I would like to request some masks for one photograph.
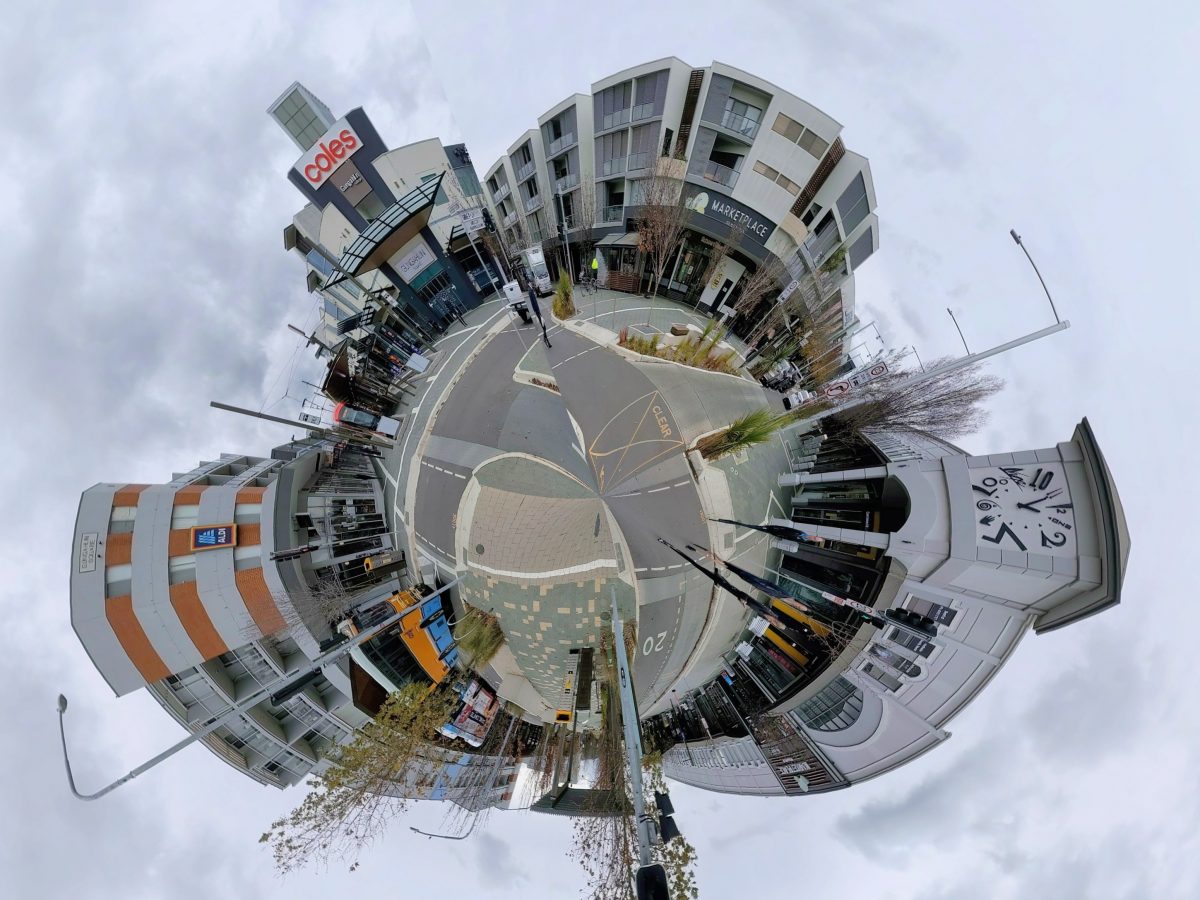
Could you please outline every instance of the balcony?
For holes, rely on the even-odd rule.
[[[624,173],[626,169],[626,157],[618,157],[603,162],[600,168],[599,177],[609,177]]]
[[[504,227],[510,227],[517,222],[518,214],[515,210],[506,215],[503,220]]]
[[[556,192],[566,193],[579,184],[580,178],[579,173],[567,173],[567,174],[555,179],[555,186]]]
[[[637,105],[633,107],[631,113],[631,121],[635,122],[650,118],[654,116],[654,102]]]
[[[650,167],[653,156],[650,152],[639,152],[641,153],[630,154],[627,158],[627,171],[632,171],[646,169]]]
[[[725,111],[721,121],[723,127],[748,139],[753,140],[758,130],[760,123],[743,116],[735,114],[730,111]]]
[[[736,183],[739,173],[733,169],[710,160],[705,167],[703,175],[705,179],[732,188]]]
[[[530,227],[529,231],[530,241],[536,244],[546,242],[551,235],[545,230],[535,227]]]
[[[623,219],[623,212],[624,206],[620,204],[616,205],[600,208],[598,218],[600,223],[604,224],[621,222]]]
[[[573,145],[576,141],[576,136],[572,133],[566,133],[559,138],[550,142],[549,147],[549,155],[554,156]]]
[[[506,183],[504,183],[496,190],[492,194],[493,203],[498,203],[508,197],[511,193],[510,186]]]
[[[525,213],[531,213],[542,206],[543,201],[540,194],[525,199],[524,203]]]
[[[602,121],[601,130],[607,130],[628,123],[630,120],[631,109],[626,108],[609,114],[603,117]]]
[[[535,163],[532,159],[517,169],[516,176],[518,182],[522,182],[531,175],[532,175],[535,169]]]

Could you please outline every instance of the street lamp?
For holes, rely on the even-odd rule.
[[[970,351],[962,331],[953,312],[950,308],[945,309],[954,323],[956,328],[963,343],[966,353],[970,356]]]
[[[1010,234],[1017,245],[1021,248],[1037,275],[1050,304],[1057,323],[1061,323],[1056,307],[1044,280],[1023,242],[1020,235],[1014,229],[1010,229]]]

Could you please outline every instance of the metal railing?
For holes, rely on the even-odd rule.
[[[580,178],[579,173],[574,173],[568,172],[567,174],[555,180],[555,185],[556,191],[566,192],[579,184]]]
[[[612,128],[629,122],[631,110],[626,108],[606,115],[602,119],[602,123],[601,130]]]
[[[530,213],[542,206],[542,198],[540,194],[527,198],[524,202],[524,206],[526,213]]]
[[[601,177],[606,177],[622,173],[626,171],[626,157],[619,157],[602,162],[601,168]]]
[[[528,176],[532,174],[535,168],[535,162],[531,160],[519,168],[516,174],[518,182],[525,180]]]
[[[503,222],[504,226],[508,227],[513,225],[518,220],[518,214],[515,210],[509,213],[504,217]]]
[[[654,116],[654,103],[650,102],[634,106],[631,112],[631,121],[637,121]]]
[[[711,161],[706,163],[704,171],[704,177],[708,180],[730,187],[734,186],[737,180],[739,173],[731,168],[715,162]]]
[[[721,124],[725,128],[751,139],[755,138],[760,123],[741,115],[726,111],[722,117]]]
[[[607,206],[599,209],[599,221],[602,223],[612,223],[622,221],[624,205]]]
[[[653,154],[649,152],[631,153],[627,158],[627,171],[631,171],[649,168]]]
[[[505,183],[492,193],[493,202],[498,203],[510,195],[511,191],[510,186],[506,183]]]
[[[565,133],[560,137],[550,142],[549,149],[550,155],[555,155],[575,143],[576,139],[574,133]]]

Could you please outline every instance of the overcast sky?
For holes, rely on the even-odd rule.
[[[961,350],[945,307],[953,307],[973,350],[1051,323],[1049,307],[1007,228],[1022,232],[1072,329],[1002,358],[991,369],[1009,381],[988,427],[960,443],[974,453],[1053,446],[1089,416],[1126,506],[1134,546],[1121,607],[1063,631],[1027,639],[988,689],[950,726],[951,741],[898,772],[834,795],[773,802],[674,789],[678,822],[699,849],[702,896],[961,898],[1189,898],[1200,896],[1200,706],[1189,694],[1192,513],[1198,492],[1185,457],[1196,444],[1195,280],[1183,265],[1198,254],[1197,98],[1200,21],[1194,3],[1010,2],[976,10],[944,3],[605,3],[579,15],[563,3],[389,2],[328,12],[319,4],[17,4],[0,27],[0,133],[9,170],[0,194],[7,349],[0,359],[11,407],[3,442],[2,608],[10,631],[0,669],[10,700],[0,740],[0,894],[54,898],[345,897],[355,888],[397,896],[572,897],[579,883],[562,820],[499,812],[467,843],[426,841],[399,827],[366,857],[361,871],[276,879],[257,835],[301,795],[259,787],[196,747],[94,805],[68,798],[58,753],[53,697],[61,690],[73,700],[68,720],[81,787],[97,787],[178,738],[178,730],[148,696],[113,698],[74,637],[67,612],[70,539],[79,493],[97,481],[159,482],[221,452],[263,453],[291,433],[206,408],[210,398],[295,415],[314,361],[284,326],[315,321],[300,262],[283,251],[281,232],[302,200],[284,176],[297,151],[264,110],[296,78],[340,113],[362,104],[392,147],[429,136],[468,143],[480,173],[551,104],[622,67],[673,54],[698,67],[719,59],[797,93],[843,123],[846,146],[871,159],[881,223],[881,248],[858,275],[858,303],[894,346],[914,343],[925,360]],[[435,803],[415,808],[410,823],[436,829],[445,810]]]

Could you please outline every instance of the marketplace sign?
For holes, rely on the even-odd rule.
[[[745,236],[764,246],[777,226],[774,222],[766,219],[750,208],[721,193],[689,183],[685,185],[683,196],[684,206],[693,213],[714,221],[726,227],[741,223],[745,223]]]
[[[301,158],[292,166],[312,188],[317,188],[362,146],[361,140],[346,118],[342,118],[333,124]]]

